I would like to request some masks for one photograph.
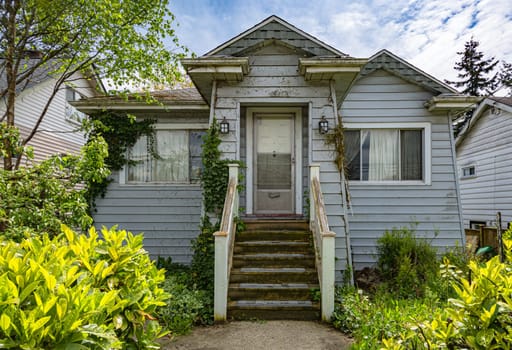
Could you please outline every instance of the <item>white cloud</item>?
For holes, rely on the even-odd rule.
[[[173,0],[171,7],[181,25],[177,31],[180,40],[198,54],[202,54],[246,30],[270,15],[275,14],[306,32],[350,55],[357,57],[368,57],[381,49],[386,48],[425,71],[440,79],[456,79],[457,72],[452,68],[459,57],[455,52],[463,50],[465,44],[472,36],[481,43],[480,47],[486,56],[492,56],[512,62],[512,1],[508,0],[368,0],[355,2],[334,0],[315,1],[297,0],[262,0],[258,1],[232,0]]]

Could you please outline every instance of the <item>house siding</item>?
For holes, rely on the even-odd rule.
[[[38,162],[43,160],[54,154],[65,153],[78,154],[85,141],[84,134],[78,130],[81,124],[66,119],[66,106],[69,106],[66,100],[66,94],[65,87],[61,87],[55,95],[37,132],[28,145],[33,147],[34,153],[34,160]],[[42,82],[22,91],[16,100],[15,111],[16,118],[15,122],[19,129],[22,138],[26,137],[31,131],[53,91],[56,80],[52,78],[48,78]],[[77,77],[71,77],[76,85],[76,89],[85,96],[92,96],[96,93],[92,88],[88,87],[86,81]],[[5,107],[3,104],[0,108],[1,115],[5,112]]]
[[[425,109],[424,102],[432,97],[432,93],[402,79],[384,70],[376,70],[356,82],[344,101],[341,110],[344,123],[390,123],[427,122],[431,124],[431,185],[377,184],[369,184],[362,182],[349,182],[352,204],[352,215],[348,216],[354,266],[355,271],[376,262],[376,243],[385,231],[396,227],[411,226],[415,228],[416,235],[432,241],[432,245],[442,250],[462,243],[463,238],[456,182],[456,173],[452,151],[451,126],[447,115],[433,115]]]
[[[110,227],[117,224],[119,229],[123,229],[131,232],[144,234],[144,247],[152,258],[163,257],[172,257],[172,262],[189,264],[192,258],[191,243],[198,235],[201,216],[201,189],[199,185],[163,185],[159,186],[153,185],[122,185],[113,182],[109,187],[104,198],[98,198],[96,202],[95,226],[99,229],[103,226]]]
[[[506,111],[502,111],[498,114],[492,114],[490,109],[487,109],[476,122],[457,149],[457,161],[459,170],[462,207],[465,227],[469,227],[470,221],[482,221],[490,225],[496,225],[496,212],[501,212],[503,225],[505,226],[512,221],[512,185],[510,171],[512,164],[512,155],[509,148],[512,143],[512,114]],[[475,177],[462,178],[461,168],[469,165],[475,165],[476,175]]]

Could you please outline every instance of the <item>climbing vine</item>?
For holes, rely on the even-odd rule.
[[[347,173],[345,163],[345,157],[344,134],[344,129],[341,115],[337,115],[337,122],[331,132],[325,135],[325,144],[333,148],[334,156],[334,162],[339,173],[341,178],[342,174],[346,177]],[[341,185],[345,186],[346,192],[346,200],[348,206],[350,203],[350,197],[347,180]]]
[[[88,136],[88,142],[98,136],[102,136],[106,140],[108,147],[108,155],[105,160],[107,167],[112,171],[117,171],[130,164],[131,162],[127,155],[127,151],[135,145],[138,139],[142,136],[147,136],[150,141],[150,152],[153,156],[158,158],[154,145],[154,125],[155,121],[150,119],[140,120],[136,120],[136,117],[127,113],[123,113],[108,111],[103,111],[90,115],[90,119],[84,122],[83,128]],[[95,199],[99,196],[104,196],[111,179],[106,178],[101,182],[95,183],[94,186],[90,186],[87,195],[91,210],[95,209]]]

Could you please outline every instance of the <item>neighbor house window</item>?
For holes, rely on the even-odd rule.
[[[474,165],[472,165],[470,166],[462,167],[462,178],[468,178],[476,176],[476,169]]]
[[[152,182],[177,183],[195,183],[199,181],[201,170],[201,148],[204,131],[193,130],[157,129],[153,138],[145,136],[141,136],[129,153],[129,157],[133,164],[128,167],[126,180],[130,183],[148,183]],[[151,153],[152,148],[157,153]],[[150,144],[154,141],[154,145]]]
[[[67,120],[80,125],[85,117],[84,113],[79,111],[68,103],[66,103],[65,108],[65,115]],[[69,102],[77,101],[81,99],[82,95],[77,91],[73,88],[69,86],[66,86],[66,101]]]
[[[391,181],[421,181],[426,182],[429,171],[429,160],[427,151],[430,146],[429,128],[423,127],[399,128],[352,128],[344,130],[345,158],[349,180],[374,182]]]

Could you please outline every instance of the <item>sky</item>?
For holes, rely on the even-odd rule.
[[[271,15],[276,15],[295,26],[352,57],[368,58],[382,49],[387,49],[415,66],[439,79],[458,80],[454,64],[461,59],[457,52],[463,51],[465,42],[473,38],[480,43],[479,49],[489,58],[493,56],[497,59],[512,62],[512,0],[368,0],[358,1],[336,0],[170,0],[170,10],[174,13],[177,24],[176,32],[180,42],[199,56],[227,41]]]

